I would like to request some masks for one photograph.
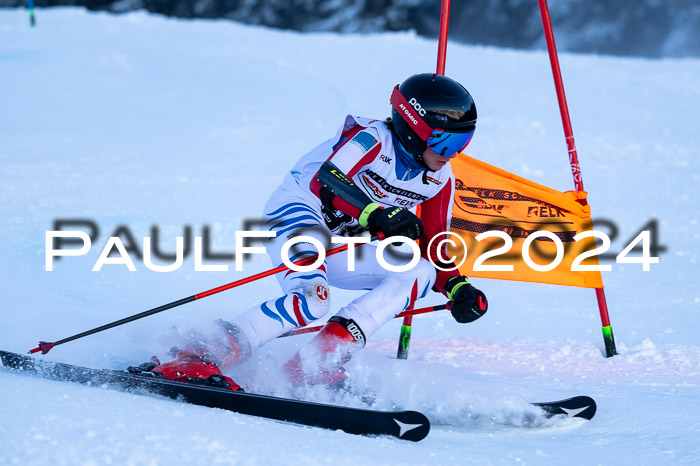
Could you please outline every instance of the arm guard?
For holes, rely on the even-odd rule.
[[[367,211],[375,210],[378,207],[362,190],[330,161],[326,161],[322,165],[318,172],[317,179],[318,184],[311,187],[319,190],[316,193],[326,207],[339,210],[359,220],[364,210],[368,207],[375,207]],[[368,213],[363,217],[367,217]]]

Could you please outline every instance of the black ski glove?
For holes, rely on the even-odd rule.
[[[409,210],[398,207],[393,207],[386,209],[382,208],[377,203],[372,203],[364,208],[359,218],[359,222],[363,227],[368,228],[372,235],[379,233],[385,234],[385,237],[398,236],[405,236],[416,241],[423,234],[423,228],[421,220]]]
[[[488,306],[488,302],[483,292],[471,285],[467,277],[461,276],[451,277],[447,282],[445,288],[448,297],[452,302],[450,310],[456,321],[460,323],[467,323],[475,321],[486,313]]]

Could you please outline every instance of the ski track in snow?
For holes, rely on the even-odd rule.
[[[489,297],[490,313],[471,325],[457,325],[446,311],[415,317],[409,361],[394,360],[400,321],[387,323],[347,367],[354,387],[376,393],[378,407],[420,409],[435,423],[429,438],[417,444],[307,428],[161,399],[27,377],[0,370],[0,464],[359,464],[667,464],[700,462],[700,289],[697,284],[700,127],[695,118],[700,104],[700,59],[656,60],[565,54],[560,57],[583,176],[594,218],[612,220],[620,230],[610,251],[618,253],[648,220],[658,219],[661,261],[645,274],[638,265],[615,265],[603,278],[620,356],[604,359],[596,302],[592,290],[475,279]],[[160,227],[162,251],[171,251],[185,224],[201,237],[203,224],[211,227],[213,252],[233,251],[233,233],[259,214],[267,197],[298,157],[335,132],[347,113],[385,118],[391,88],[411,74],[434,69],[436,44],[410,33],[361,35],[299,34],[221,21],[183,21],[139,12],[116,16],[73,8],[39,9],[37,29],[28,28],[26,10],[0,10],[0,186],[2,297],[0,348],[24,353],[39,340],[55,340],[225,283],[270,267],[262,256],[245,262],[245,272],[195,273],[191,256],[177,272],[155,273],[136,260],[137,273],[109,265],[99,272],[90,272],[109,233],[125,224],[139,243],[154,224]],[[480,126],[469,148],[470,155],[558,190],[572,189],[571,177],[546,53],[449,44],[447,73],[465,84],[477,100]],[[121,368],[161,355],[190,332],[205,332],[213,319],[234,315],[279,291],[274,279],[268,279],[57,348],[44,358],[92,367]],[[230,374],[249,390],[286,396],[294,392],[280,380],[278,368],[309,335],[275,341]],[[54,272],[44,272],[44,235],[57,218],[88,218],[98,223],[100,234],[88,256],[56,260]],[[592,422],[537,419],[537,428],[522,427],[523,415],[537,413],[526,401],[547,401],[582,394],[593,396],[599,411]],[[361,406],[360,396],[339,397],[318,389],[294,393],[305,398]],[[334,290],[333,307],[340,307],[358,294]],[[442,303],[436,294],[418,306]]]

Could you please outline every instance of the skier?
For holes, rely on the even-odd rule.
[[[405,272],[388,272],[375,259],[376,245],[358,246],[354,271],[348,271],[348,252],[328,256],[320,267],[310,272],[290,271],[276,274],[284,294],[250,309],[229,321],[218,320],[218,333],[176,352],[176,359],[156,367],[152,371],[173,379],[210,379],[237,391],[241,387],[220,372],[249,358],[255,350],[277,336],[323,317],[331,308],[329,285],[344,289],[369,291],[335,313],[317,335],[283,366],[284,372],[292,383],[342,386],[346,376],[342,365],[381,326],[433,290],[444,294],[451,302],[451,314],[460,323],[473,322],[487,311],[486,296],[455,270],[453,264],[441,262],[434,241],[429,251],[429,239],[449,229],[454,193],[454,179],[449,160],[466,147],[474,133],[477,115],[472,97],[462,85],[447,77],[428,73],[412,76],[394,88],[391,98],[391,117],[384,121],[348,116],[336,136],[319,145],[297,162],[267,202],[261,224],[277,235],[265,244],[274,266],[282,265],[281,250],[287,240],[301,235],[314,237],[326,245],[331,236],[357,236],[367,231],[380,237],[403,236],[419,241],[421,259],[413,269]],[[293,261],[316,254],[317,250],[308,242],[302,242],[289,258]],[[394,265],[407,263],[404,258],[392,255],[386,260]],[[408,209],[421,205],[421,219]],[[323,184],[318,181],[324,177],[333,181]]]

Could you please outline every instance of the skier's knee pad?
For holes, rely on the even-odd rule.
[[[296,298],[293,303],[296,314],[297,310],[307,323],[318,319],[326,315],[330,309],[330,292],[326,283],[317,282],[311,285],[305,285],[299,288],[292,290],[290,294],[294,295]]]

